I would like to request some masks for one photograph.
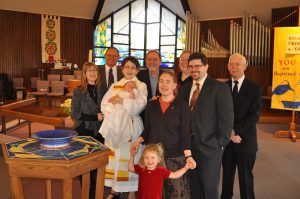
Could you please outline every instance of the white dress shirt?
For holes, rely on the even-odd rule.
[[[237,79],[238,83],[237,87],[238,85],[238,93],[240,89],[243,82],[245,78],[245,75],[243,75],[238,81]],[[234,81],[236,80],[232,79],[232,86],[231,84],[232,88],[232,92],[235,84]]]
[[[200,84],[199,88],[201,93],[201,90],[205,80],[206,80],[207,76],[207,73],[206,76],[199,81],[200,82],[193,80],[193,84],[190,92],[189,103],[189,105],[193,94],[196,89],[197,85],[196,87],[196,83],[199,83]]]
[[[110,67],[105,64],[105,69],[106,81],[107,87],[108,85],[109,75],[109,71]],[[114,82],[117,82],[117,65],[113,66],[115,67],[112,67],[114,79]]]

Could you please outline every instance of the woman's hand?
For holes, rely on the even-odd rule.
[[[160,97],[158,96],[153,96],[150,100],[151,101],[156,100]]]
[[[104,117],[103,113],[99,113],[97,114],[98,120],[99,121],[103,121]]]
[[[137,140],[136,140],[131,144],[130,149],[131,150],[136,153],[137,153],[139,149],[139,145],[144,141],[142,137],[138,137]]]
[[[114,104],[112,105],[119,104],[123,105],[123,98],[121,98],[118,96],[112,96],[114,97],[110,98],[108,102]]]
[[[135,99],[136,97],[133,91],[134,90],[131,90],[129,91],[130,95],[130,99]]]

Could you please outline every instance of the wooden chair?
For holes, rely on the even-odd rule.
[[[74,73],[74,76],[78,75],[82,75],[82,70],[74,70],[73,75]]]
[[[4,102],[5,97],[4,86],[4,82],[1,78],[0,80],[0,104],[3,104]]]
[[[61,79],[60,74],[48,74],[47,78],[49,82],[50,81],[60,81],[60,77]]]
[[[71,98],[73,95],[73,93],[74,89],[80,85],[81,85],[81,80],[70,80],[68,83],[68,93],[66,95],[67,98]]]
[[[17,99],[23,98],[23,95],[26,89],[24,86],[24,79],[22,77],[18,78],[14,77],[13,79],[12,77],[13,86],[14,92],[15,90],[15,95]]]
[[[31,92],[27,94],[28,98],[32,98],[30,97],[35,96],[37,99],[38,103],[40,103],[40,99],[38,98],[42,97],[46,97],[49,91],[49,81],[41,80],[37,80],[37,91],[33,92]]]
[[[37,80],[41,80],[40,79],[39,77],[30,77],[30,85],[31,91],[37,91]]]
[[[49,100],[49,105],[52,106],[52,101],[55,100],[55,106],[56,104],[56,100],[57,98],[60,99],[60,103],[62,100],[62,98],[64,95],[65,82],[63,81],[51,81],[51,92],[48,93],[47,96]]]
[[[81,80],[81,75],[76,75],[75,78],[77,80]]]
[[[75,76],[73,75],[62,75],[61,77],[62,81],[65,81],[65,86],[67,89],[68,85],[69,80],[75,79]]]

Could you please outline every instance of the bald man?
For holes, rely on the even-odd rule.
[[[229,59],[228,68],[231,78],[227,83],[232,92],[234,107],[234,127],[231,136],[231,141],[225,148],[222,159],[223,171],[223,178],[221,199],[231,199],[233,195],[233,187],[236,168],[238,169],[240,196],[241,199],[255,199],[254,190],[254,179],[252,171],[254,167],[258,146],[257,145],[256,124],[259,118],[262,104],[261,99],[261,88],[255,83],[249,80],[245,76],[245,71],[247,68],[246,58],[240,54],[232,54]]]

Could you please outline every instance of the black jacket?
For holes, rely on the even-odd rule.
[[[165,151],[165,157],[177,157],[183,155],[183,150],[190,150],[190,145],[189,120],[189,108],[187,103],[183,100],[177,97],[170,105],[167,110],[163,113],[160,105],[159,100],[154,100],[149,102],[146,107],[146,118],[144,130],[141,135],[143,138],[146,144],[153,143],[162,143]]]
[[[237,152],[246,153],[254,153],[258,150],[257,141],[257,136],[256,123],[258,122],[262,105],[261,99],[262,93],[261,87],[249,80],[245,78],[237,95],[234,101],[234,129],[235,133],[241,137],[242,141],[240,144],[234,144]],[[230,89],[231,89],[232,82],[230,79],[227,83]]]

